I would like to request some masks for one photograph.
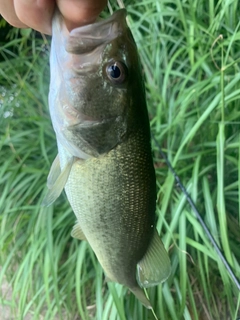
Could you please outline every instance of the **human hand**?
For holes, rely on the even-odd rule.
[[[26,28],[30,27],[43,33],[51,34],[51,23],[56,4],[62,14],[66,23],[67,28],[71,30],[76,27],[93,22],[106,5],[108,0],[0,0],[0,12],[4,19],[5,19],[12,25],[19,28]]]

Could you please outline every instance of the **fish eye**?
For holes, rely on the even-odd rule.
[[[114,83],[119,84],[123,83],[126,80],[127,76],[127,69],[126,65],[123,62],[117,61],[109,63],[106,67],[106,72],[109,79]]]

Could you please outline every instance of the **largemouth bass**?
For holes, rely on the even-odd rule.
[[[48,178],[49,192],[44,201],[45,206],[51,204],[60,194],[64,187],[71,206],[77,218],[77,222],[72,231],[72,236],[89,242],[105,272],[108,279],[127,286],[146,307],[152,307],[141,287],[147,287],[159,284],[168,278],[170,271],[170,260],[157,232],[155,226],[156,184],[150,142],[150,131],[143,80],[136,45],[126,22],[126,11],[123,9],[116,12],[106,20],[101,21],[75,29],[69,33],[60,14],[56,13],[53,22],[51,56],[50,60],[51,78],[49,98],[50,113],[58,144],[58,155],[53,163]]]

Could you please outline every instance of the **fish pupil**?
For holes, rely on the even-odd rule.
[[[116,79],[120,77],[121,73],[120,69],[117,65],[113,65],[109,67],[109,73],[112,78]]]
[[[116,85],[124,83],[127,78],[127,68],[125,64],[123,62],[119,61],[111,61],[106,65],[105,70],[107,76],[111,82],[112,83]]]

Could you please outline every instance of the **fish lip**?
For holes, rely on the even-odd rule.
[[[103,26],[108,25],[112,22],[119,22],[123,20],[125,20],[127,13],[126,9],[123,8],[116,11],[110,16],[106,19],[95,22],[91,24],[89,24],[75,28],[76,29],[73,29],[69,32],[70,36],[79,31],[84,35],[84,33],[88,34],[89,35],[93,33],[91,32],[98,31]]]
[[[126,21],[126,15],[127,13],[125,9],[120,9],[114,13],[107,19],[76,28],[69,32],[66,26],[63,17],[57,9],[53,18],[52,29],[53,38],[52,41],[52,47],[51,51],[55,54],[51,54],[51,61],[56,62],[64,75],[64,69],[69,69],[79,76],[83,76],[87,73],[97,71],[101,63],[102,55],[106,46],[114,40],[125,33],[128,28]]]
[[[126,19],[127,11],[124,9],[120,9],[113,13],[109,18],[90,24],[76,28],[70,31],[68,38],[65,44],[65,48],[67,52],[75,54],[84,54],[89,53],[102,46],[110,42],[116,38],[124,32],[128,27],[126,23]]]

